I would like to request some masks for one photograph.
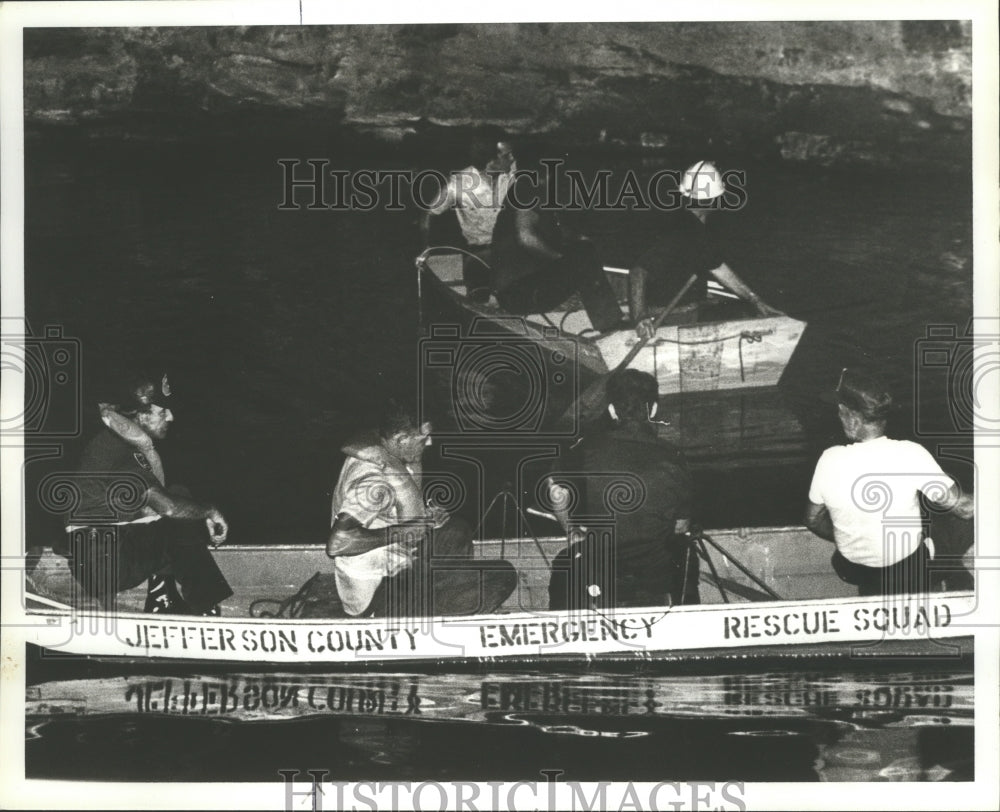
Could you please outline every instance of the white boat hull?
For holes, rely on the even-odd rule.
[[[450,618],[410,618],[391,623],[384,620],[305,620],[181,617],[161,617],[128,613],[116,616],[48,610],[33,614],[23,631],[26,641],[51,651],[102,658],[262,664],[287,666],[436,663],[450,661],[529,661],[652,660],[686,655],[733,652],[751,657],[755,648],[766,648],[771,655],[794,654],[794,647],[832,645],[854,657],[891,656],[895,642],[953,658],[962,650],[951,639],[970,636],[975,599],[971,593],[956,593],[895,600],[853,598],[821,601],[645,608],[600,612],[529,612]]]
[[[778,383],[807,325],[788,316],[762,318],[745,318],[727,321],[662,326],[628,366],[656,376],[661,394],[774,386]],[[426,269],[432,282],[471,317],[505,323],[513,318],[520,322],[517,334],[530,337],[552,350],[566,354],[566,343],[572,342],[571,355],[591,371],[602,374],[616,367],[639,340],[634,330],[626,329],[602,335],[595,332],[584,310],[554,311],[517,318],[509,315],[495,304],[477,305],[468,300],[462,278],[461,258],[456,254],[434,254],[418,259],[419,273]],[[609,272],[609,278],[620,292],[627,289],[627,275]],[[621,302],[623,316],[628,316],[627,304]]]
[[[655,376],[662,394],[771,386],[777,385],[806,327],[806,323],[786,317],[667,326],[660,329],[628,366]],[[595,340],[608,369],[616,367],[639,340],[633,331],[619,331]]]

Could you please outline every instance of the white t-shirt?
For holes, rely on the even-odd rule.
[[[476,167],[470,166],[458,172],[453,172],[442,194],[429,210],[437,216],[454,207],[464,237],[471,246],[491,245],[494,225],[505,198],[512,174],[493,174],[480,172]]]
[[[883,438],[828,448],[821,456],[816,467],[809,492],[811,503],[825,505],[831,516],[837,548],[848,561],[871,567],[885,567],[900,561],[915,552],[921,542],[922,527],[918,491],[938,503],[948,503],[947,493],[955,484],[925,448],[917,443]]]
[[[331,527],[340,513],[346,513],[368,529],[382,529],[424,515],[420,487],[407,469],[396,470],[369,460],[350,456],[345,462],[333,494]],[[383,578],[393,576],[413,563],[403,544],[394,542],[357,555],[334,557],[335,578],[338,592],[347,615],[358,616],[366,610]]]

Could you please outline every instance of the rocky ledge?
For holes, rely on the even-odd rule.
[[[266,136],[289,126],[397,142],[443,129],[493,121],[516,133],[544,134],[573,144],[654,151],[710,149],[762,159],[969,169],[971,134],[971,27],[962,21],[538,24],[462,24],[294,27],[34,29],[24,33],[25,120],[29,136],[59,126],[99,137],[173,140],[229,131]]]

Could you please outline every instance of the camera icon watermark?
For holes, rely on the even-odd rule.
[[[457,325],[435,325],[419,345],[419,380],[421,409],[445,396],[450,420],[446,427],[435,419],[435,434],[443,439],[461,437],[531,436],[536,438],[573,436],[578,428],[575,407],[579,391],[577,342],[554,328],[536,328],[518,316],[494,319],[475,318],[467,332]]]
[[[954,324],[928,325],[926,336],[918,340],[915,345],[914,404],[914,426],[916,435],[921,437],[966,436],[975,433],[993,436],[1000,434],[1000,320],[993,318],[977,318],[970,320],[962,334]]]
[[[3,397],[0,415],[0,434],[52,438],[77,436],[81,428],[81,345],[78,339],[65,337],[60,326],[47,326],[41,336],[34,335],[24,320],[4,317],[2,324],[2,366],[5,390],[18,392],[17,382],[23,383],[23,397],[18,403],[16,397]]]

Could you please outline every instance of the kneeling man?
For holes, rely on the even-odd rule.
[[[517,573],[507,560],[472,560],[472,530],[466,522],[424,502],[422,488],[422,456],[430,440],[430,423],[418,427],[410,411],[391,403],[376,435],[343,448],[347,456],[333,495],[331,528],[327,543],[327,554],[334,559],[337,590],[347,615],[370,617],[437,615],[465,615],[495,612],[510,595],[517,584]]]

